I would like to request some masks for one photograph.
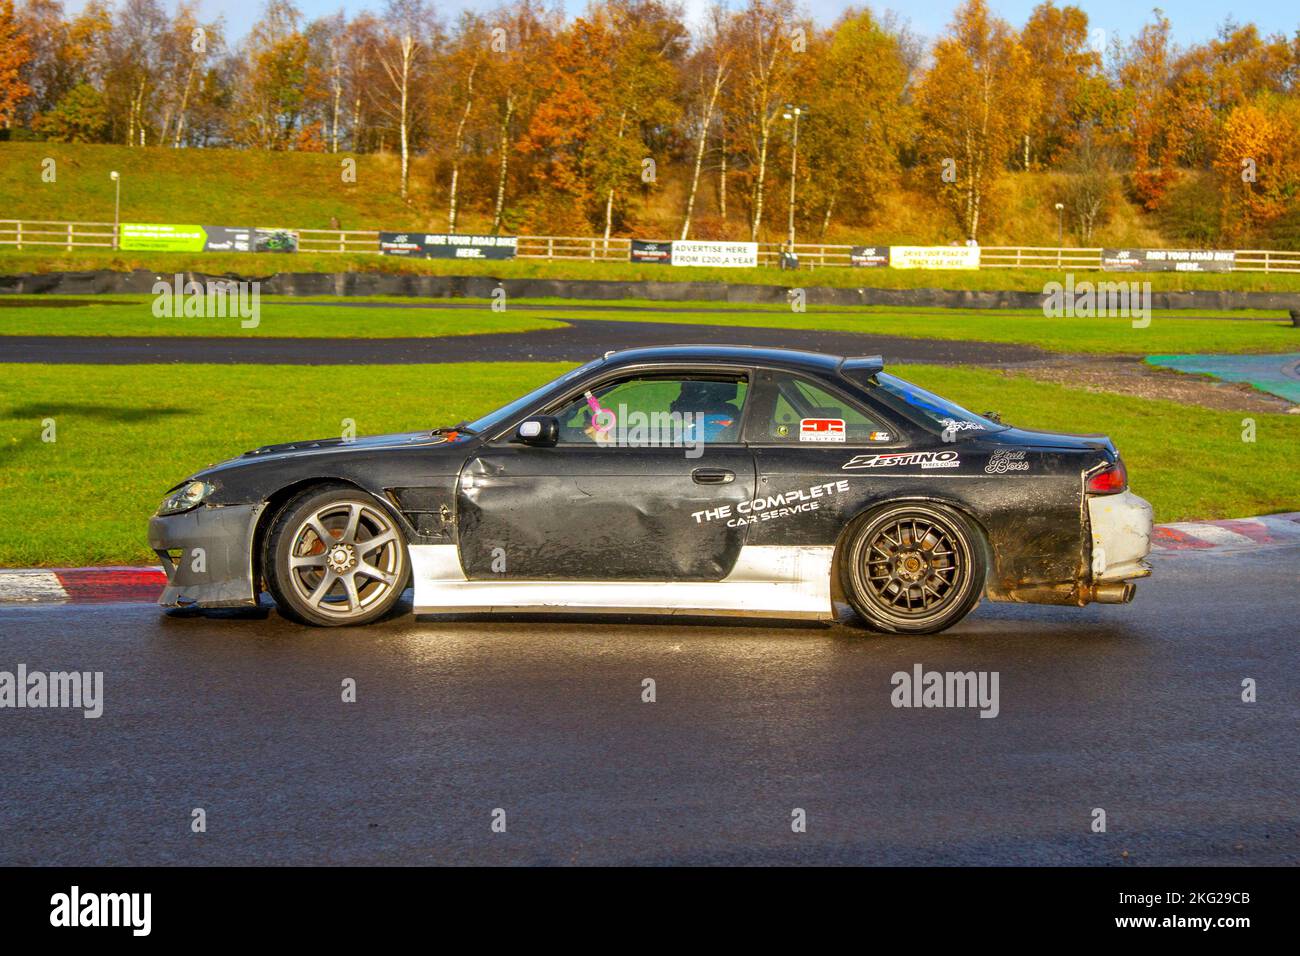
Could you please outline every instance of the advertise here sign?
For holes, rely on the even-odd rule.
[[[379,249],[382,254],[412,257],[432,258],[504,260],[515,258],[518,240],[515,236],[478,236],[466,234],[443,234],[379,232]]]
[[[1149,249],[1102,249],[1102,267],[1104,271],[1148,272],[1171,271],[1198,272],[1231,272],[1235,263],[1235,250],[1171,250]]]
[[[974,270],[980,267],[980,251],[978,246],[890,246],[889,251],[889,265],[895,268],[902,269],[956,270],[961,269]]]
[[[287,229],[235,227],[177,224],[124,223],[120,225],[119,248],[126,250],[184,252],[296,252],[298,248],[298,234]]]
[[[671,265],[683,266],[752,268],[758,266],[758,244],[754,242],[726,242],[685,240],[671,242]]]

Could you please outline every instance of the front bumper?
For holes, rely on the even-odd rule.
[[[168,576],[168,584],[157,602],[163,607],[240,607],[257,605],[252,546],[257,521],[265,505],[258,503],[249,505],[203,506],[181,514],[152,517],[148,532],[149,545],[158,555]]]
[[[1119,494],[1089,497],[1088,504],[1092,545],[1092,580],[1094,585],[1110,584],[1149,575],[1151,570],[1144,560],[1150,552],[1153,523],[1153,513],[1150,503],[1128,491]]]

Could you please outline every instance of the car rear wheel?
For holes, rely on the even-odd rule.
[[[852,607],[874,629],[895,633],[927,634],[940,632],[962,620],[976,606],[984,588],[987,563],[981,535],[966,518],[948,507],[918,503],[907,503],[885,507],[864,519],[850,537],[841,561],[842,585]]]
[[[380,619],[394,607],[406,585],[409,574],[407,545],[402,529],[388,509],[373,497],[355,488],[310,489],[289,502],[278,516],[267,538],[264,565],[269,589],[282,614],[300,622],[320,626],[360,625]]]

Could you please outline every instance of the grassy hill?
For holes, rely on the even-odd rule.
[[[442,230],[446,228],[445,178],[427,156],[413,159],[409,202],[399,197],[397,156],[161,148],[0,141],[0,218],[112,221],[114,196],[110,170],[121,172],[123,220],[317,228]],[[961,238],[950,215],[916,170],[892,192],[880,198],[880,209],[865,223],[832,222],[824,242],[863,244],[945,244]],[[1014,173],[1005,178],[989,204],[981,239],[985,245],[1057,245],[1058,224],[1054,203],[1060,198],[1063,175],[1058,173]],[[1148,214],[1117,198],[1108,221],[1094,236],[1091,245],[1146,246],[1202,244],[1209,238],[1194,231],[1175,207],[1162,215]],[[678,236],[686,191],[686,169],[663,168],[658,186],[640,205],[635,222],[625,232],[652,239]],[[748,239],[742,211],[733,198],[731,222],[723,224],[717,215],[715,174],[703,178],[697,200],[698,238]],[[481,190],[467,191],[460,224],[463,231],[487,230],[491,222]],[[774,180],[765,239],[784,239],[785,211],[784,187]],[[1205,183],[1187,175],[1185,206],[1205,207]],[[56,162],[56,181],[42,182],[42,162],[48,158]],[[343,182],[343,161],[355,161],[356,182]],[[802,241],[823,241],[806,228],[799,233]],[[541,225],[522,232],[546,234]],[[1067,224],[1066,245],[1074,244]]]
[[[390,223],[396,228],[421,226],[417,215],[398,198],[396,158],[389,156],[150,148],[129,148],[122,146],[23,142],[0,144],[0,218],[113,221],[114,189],[109,173],[116,169],[122,176],[122,220],[132,221],[330,228],[337,218],[338,228],[367,229]],[[343,159],[356,161],[356,183],[345,183],[341,177]],[[56,182],[42,182],[42,163],[48,157],[55,161]]]

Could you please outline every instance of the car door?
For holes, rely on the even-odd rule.
[[[457,496],[458,548],[463,571],[469,579],[633,581],[719,581],[731,571],[746,539],[746,525],[735,520],[738,509],[755,494],[754,458],[741,439],[749,373],[683,369],[675,372],[626,372],[591,389],[599,414],[583,392],[572,394],[544,410],[558,418],[560,439],[552,448],[513,443],[508,435],[485,445],[463,466]]]

